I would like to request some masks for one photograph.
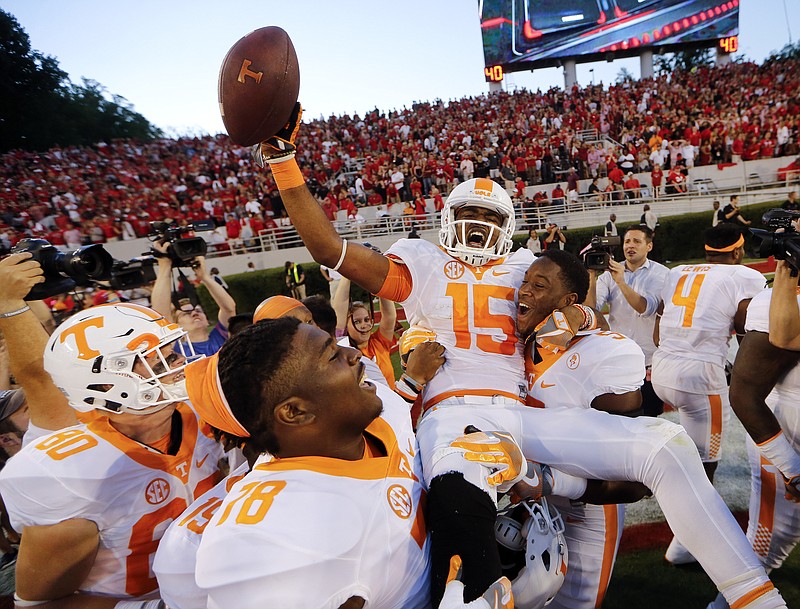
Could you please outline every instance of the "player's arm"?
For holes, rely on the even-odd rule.
[[[358,597],[352,597],[345,602],[345,603],[341,605],[339,609],[360,609],[364,607],[365,603],[365,599]]]
[[[785,478],[788,499],[792,495],[795,501],[800,501],[800,455],[787,440],[776,417],[765,401],[766,397],[780,378],[800,361],[800,353],[774,347],[764,332],[748,331],[742,340],[733,369],[730,390],[730,402],[735,413],[752,439],[757,445],[761,454],[772,462]]]
[[[732,372],[730,391],[730,400],[733,410],[752,439],[759,445],[781,432],[780,425],[771,409],[765,403],[766,398],[780,378],[800,361],[800,352],[791,351],[775,347],[765,332],[748,331],[745,335],[739,348]]]
[[[586,503],[601,505],[608,504],[633,503],[652,494],[650,490],[643,484],[639,482],[619,481],[587,480],[586,492],[577,500]]]
[[[631,416],[637,416],[641,411],[642,396],[640,390],[636,390],[620,394],[608,393],[600,395],[594,398],[591,403],[592,408],[610,413]]]
[[[73,594],[85,580],[93,566],[100,541],[99,532],[95,523],[85,519],[70,519],[54,525],[25,527],[22,534],[16,569],[16,595],[25,601],[54,601],[36,606],[48,609],[87,607],[87,597]],[[102,599],[109,602],[102,607],[113,607],[119,599]]]
[[[743,336],[745,332],[745,325],[748,305],[749,306],[751,299],[749,298],[743,300],[738,303],[736,312],[734,316],[733,324],[735,332],[739,336]]]
[[[774,278],[772,294],[769,311],[769,341],[775,346],[780,348],[800,351],[800,308],[798,307],[797,296],[798,277],[791,277],[791,269],[785,261],[778,261]]]
[[[357,243],[348,243],[341,238],[307,187],[305,181],[294,157],[294,140],[299,129],[302,111],[298,102],[285,128],[273,137],[255,147],[254,158],[259,165],[269,164],[285,207],[294,226],[315,261],[339,272],[372,293],[378,293],[389,271],[389,262],[383,255]]]
[[[236,305],[234,300],[230,294],[223,288],[221,284],[217,283],[207,271],[205,263],[205,257],[199,256],[195,259],[197,265],[195,269],[196,274],[211,296],[219,308],[218,317],[218,322],[227,329],[230,318],[236,314]]]
[[[45,280],[40,264],[30,259],[30,253],[10,255],[0,262],[0,313],[6,314],[23,311],[8,317],[0,317],[0,330],[4,335],[9,354],[9,363],[18,383],[24,388],[32,424],[45,430],[55,430],[74,425],[78,422],[75,412],[69,405],[63,393],[57,388],[44,368],[43,356],[49,336],[34,313],[25,309],[28,304],[23,300],[33,286]]]

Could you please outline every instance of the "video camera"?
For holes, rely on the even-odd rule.
[[[12,253],[30,253],[33,260],[40,264],[44,272],[45,281],[34,286],[25,298],[27,300],[39,300],[72,290],[78,285],[86,286],[95,281],[110,280],[114,261],[110,254],[99,244],[84,246],[70,253],[64,253],[44,239],[27,238],[20,240],[12,250]]]
[[[762,222],[767,225],[769,230],[763,229],[749,229],[752,234],[761,239],[758,252],[759,257],[765,258],[772,256],[777,260],[785,260],[792,269],[792,275],[796,276],[800,267],[800,235],[795,228],[793,222],[800,219],[800,212],[787,210],[780,208],[767,210],[762,217]]]
[[[117,290],[128,290],[148,285],[156,280],[155,258],[151,256],[143,256],[126,261],[118,260],[114,260],[111,277],[108,283],[110,288]]]
[[[207,244],[203,238],[194,236],[184,236],[189,233],[215,230],[214,220],[194,221],[187,226],[179,226],[172,223],[161,221],[151,222],[148,237],[151,241],[156,241],[169,244],[166,255],[152,248],[151,253],[156,257],[169,257],[174,267],[191,267],[195,258],[199,256],[205,256],[207,251]]]
[[[604,271],[608,269],[610,260],[613,259],[613,249],[621,245],[621,238],[618,236],[593,236],[588,246],[581,251],[585,267],[590,270]]]
[[[70,253],[64,253],[45,240],[28,238],[22,240],[13,248],[11,253],[32,253],[32,259],[40,264],[44,272],[45,281],[34,286],[24,299],[28,301],[39,300],[74,290],[78,286],[96,285],[115,290],[126,290],[150,284],[156,279],[155,258],[147,256],[126,261],[116,260],[99,244],[84,246]]]

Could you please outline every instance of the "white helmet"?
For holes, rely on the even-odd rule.
[[[539,609],[547,604],[554,598],[564,581],[567,570],[568,552],[564,532],[564,524],[560,514],[555,507],[551,506],[542,498],[537,501],[529,501],[521,503],[530,516],[522,524],[511,515],[511,510],[498,514],[495,530],[498,543],[512,550],[525,550],[525,564],[511,583],[516,609]]]
[[[183,329],[147,307],[129,303],[116,303],[93,307],[73,316],[57,328],[48,341],[44,356],[44,366],[58,388],[66,395],[71,406],[81,412],[99,410],[113,413],[155,411],[152,407],[163,406],[187,399],[185,380],[168,384],[160,382],[162,378],[179,373],[192,360],[197,359]],[[189,354],[182,366],[173,367],[161,350],[164,346],[175,341],[183,341],[179,348],[177,344],[172,347],[177,354]],[[142,362],[148,374],[144,377],[132,370],[137,362]],[[158,359],[153,365],[145,358],[154,353]]]
[[[513,203],[505,189],[489,178],[475,178],[462,183],[455,187],[446,200],[442,212],[439,239],[441,247],[451,255],[472,266],[482,266],[490,261],[504,257],[511,251],[513,244],[512,238],[516,227]],[[456,211],[464,206],[479,207],[490,209],[500,214],[502,221],[500,226],[475,220],[455,220]],[[467,224],[485,226],[489,228],[489,232],[483,245],[470,246],[467,231]],[[493,245],[489,245],[497,236]]]

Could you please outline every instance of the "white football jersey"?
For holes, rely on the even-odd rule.
[[[401,239],[388,250],[387,255],[401,260],[410,269],[413,285],[411,294],[402,304],[410,323],[431,329],[436,333],[438,342],[444,346],[446,362],[424,389],[423,403],[427,407],[453,396],[502,396],[522,401],[524,397],[522,345],[516,332],[517,291],[534,257],[526,248],[518,250],[501,261],[480,267],[472,267],[449,255],[439,247],[425,240]]]
[[[153,564],[153,569],[158,582],[160,598],[172,609],[206,609],[208,597],[205,592],[198,587],[195,580],[196,557],[202,534],[211,518],[222,504],[223,500],[233,485],[244,477],[250,469],[249,465],[246,461],[219,483],[201,496],[173,521],[160,541]]]
[[[617,332],[597,331],[579,333],[567,350],[554,353],[542,350],[545,359],[534,365],[532,353],[527,354],[525,361],[528,396],[527,405],[551,408],[562,407],[590,408],[593,400],[598,396],[610,393],[621,394],[637,390],[642,386],[645,375],[645,359],[641,348],[632,340]],[[533,348],[535,342],[531,341],[527,349]]]
[[[800,365],[796,365],[782,378],[777,382],[767,401],[772,405],[776,403],[780,404],[780,408],[793,408],[800,409]],[[747,331],[769,332],[769,309],[772,293],[772,288],[763,291],[753,298],[748,308],[745,327]],[[800,294],[798,294],[798,303],[800,303]]]
[[[659,352],[684,358],[724,366],[733,327],[733,322],[739,303],[754,296],[765,288],[765,278],[760,272],[742,265],[710,264],[682,265],[671,269],[662,293],[664,311],[659,324]]]
[[[419,609],[430,606],[428,544],[424,517],[421,463],[406,403],[386,387],[376,385],[384,406],[383,414],[367,427],[367,433],[385,447],[387,455],[352,461],[320,457],[284,458],[256,465],[252,471],[235,484],[204,531],[197,557],[196,583],[208,593],[210,609],[328,608],[337,609],[352,596],[363,597],[368,607]]]
[[[217,464],[223,450],[188,405],[177,406],[184,426],[180,449],[176,455],[162,454],[121,434],[103,417],[89,423],[66,428],[32,442],[7,463],[0,475],[0,489],[14,529],[22,532],[25,526],[46,526],[72,519],[86,519],[95,522],[99,530],[100,542],[94,563],[79,591],[94,594],[136,597],[156,592],[157,584],[151,565],[159,540],[174,518],[178,517],[194,499],[214,486],[219,480]]]

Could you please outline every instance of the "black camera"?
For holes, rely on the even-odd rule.
[[[589,244],[582,252],[584,264],[587,269],[592,270],[604,271],[608,269],[610,260],[613,259],[613,249],[621,245],[621,238],[618,236],[593,236]]]
[[[115,290],[128,290],[148,285],[156,280],[155,258],[151,256],[142,256],[144,257],[134,258],[128,261],[115,260],[113,264],[109,286]]]
[[[763,229],[749,229],[751,233],[761,239],[758,251],[759,257],[765,258],[772,256],[777,260],[785,260],[792,269],[795,276],[800,268],[800,235],[792,223],[800,218],[800,212],[787,210],[780,208],[773,208],[764,213],[762,220],[769,230]]]
[[[88,285],[95,281],[110,280],[114,261],[111,255],[99,244],[84,246],[70,253],[64,253],[44,239],[27,238],[22,240],[12,249],[12,253],[31,253],[32,259],[40,264],[44,272],[45,282],[34,286],[25,298],[27,300],[39,300],[72,290],[78,285]]]
[[[194,236],[185,236],[190,233],[215,230],[214,220],[204,220],[191,223],[187,226],[179,226],[172,223],[161,221],[151,222],[148,237],[151,241],[168,242],[167,255],[175,267],[191,267],[195,258],[199,256],[205,256],[207,251],[207,244],[203,238]],[[151,254],[156,257],[162,257],[166,255],[154,249]]]

